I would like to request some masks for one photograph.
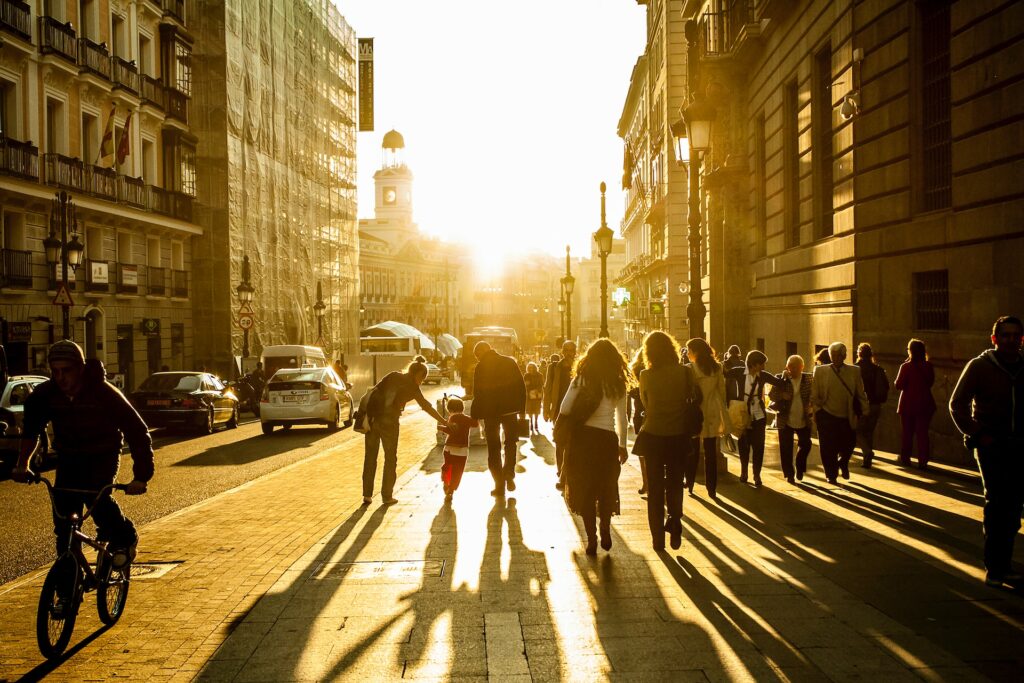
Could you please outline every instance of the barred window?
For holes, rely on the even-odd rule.
[[[800,187],[798,87],[795,80],[785,85],[783,106],[784,162],[785,212],[786,224],[786,247],[800,246]]]
[[[951,184],[952,174],[951,139],[950,33],[950,3],[946,0],[918,4],[920,16],[919,56],[921,68],[920,110],[921,114],[920,139],[922,181],[920,206],[925,212],[951,206]]]
[[[831,66],[832,54],[831,45],[827,44],[815,55],[813,74],[814,92],[812,93],[813,141],[812,157],[815,169],[815,232],[817,239],[834,235],[833,223],[834,205],[832,106],[832,71]]]
[[[755,125],[755,137],[754,141],[755,161],[754,171],[755,177],[755,219],[756,241],[756,254],[759,258],[767,255],[767,174],[765,169],[767,162],[766,155],[766,124],[763,112],[758,115]]]
[[[937,270],[913,273],[912,289],[915,319],[915,329],[922,330],[949,330],[949,311],[948,270]]]

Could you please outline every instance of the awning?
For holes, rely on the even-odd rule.
[[[420,341],[420,347],[422,351],[434,350],[435,346],[432,340],[426,335],[416,328],[410,325],[393,321],[386,321],[364,329],[360,333],[360,337],[400,337],[404,338],[413,337],[418,337]]]
[[[437,350],[446,356],[456,356],[459,350],[463,346],[457,338],[450,334],[446,333],[437,336]]]

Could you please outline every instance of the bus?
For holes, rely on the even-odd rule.
[[[519,363],[521,359],[521,351],[517,334],[514,328],[495,326],[475,327],[464,336],[460,369],[461,381],[467,396],[471,396],[473,392],[473,376],[477,363],[474,353],[474,346],[480,342],[487,342],[494,350],[503,355],[511,356]]]

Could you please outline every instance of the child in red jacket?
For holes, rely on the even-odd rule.
[[[446,502],[450,502],[461,481],[469,451],[469,430],[478,426],[478,421],[464,414],[464,403],[460,398],[451,397],[446,404],[449,413],[448,424],[439,426],[439,430],[448,434],[444,448],[444,463],[441,470]]]

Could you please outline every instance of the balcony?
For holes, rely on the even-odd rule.
[[[82,161],[76,158],[72,158],[56,153],[45,153],[44,158],[45,180],[46,184],[72,190],[84,190],[84,166]]]
[[[94,42],[86,38],[80,38],[78,45],[78,63],[81,70],[85,72],[91,72],[107,80],[111,78],[111,66],[109,54],[105,46]]]
[[[178,298],[188,298],[188,275],[187,271],[181,270],[171,270],[172,280],[172,296]]]
[[[0,0],[0,29],[13,33],[26,41],[31,42],[31,12],[28,4],[19,0]]]
[[[122,175],[117,177],[117,201],[127,204],[136,208],[143,209],[147,208],[147,191],[144,182],[141,178],[134,178]]]
[[[192,222],[193,212],[193,197],[181,192],[167,192],[170,199],[170,216],[188,222]]]
[[[38,148],[26,142],[22,142],[9,138],[0,138],[0,173],[11,175],[31,180],[38,180]]]
[[[141,76],[141,90],[140,92],[143,103],[148,103],[161,109],[165,109],[165,101],[164,88],[161,82],[157,79],[148,75]]]
[[[84,280],[84,290],[90,292],[109,293],[109,277],[110,263],[103,261],[85,259],[80,267],[78,272]]]
[[[165,88],[165,110],[168,116],[181,122],[187,124],[188,122],[188,96],[172,88]]]
[[[40,53],[45,54],[54,53],[64,58],[73,64],[77,64],[78,50],[76,34],[70,23],[65,24],[49,16],[41,16],[39,20]]]
[[[140,85],[139,73],[135,63],[126,60],[118,56],[111,57],[111,65],[112,79],[115,88],[122,88],[136,95],[139,95]]]
[[[127,264],[117,263],[117,285],[116,290],[118,294],[138,294],[138,266],[133,264]]]
[[[162,7],[165,18],[167,16],[175,18],[184,26],[186,22],[185,0],[162,0]]]
[[[158,267],[147,267],[147,294],[154,295],[165,296],[167,289],[166,285],[167,273],[167,269]]]
[[[84,165],[84,191],[95,196],[113,201],[117,201],[118,197],[117,188],[118,183],[117,180],[118,176],[115,170],[91,165]]]
[[[705,12],[701,20],[700,43],[701,54],[705,57],[726,56],[735,54],[741,50],[748,36],[759,35],[759,24],[756,18],[756,2],[752,0],[727,0],[719,10]]]
[[[0,287],[32,288],[31,252],[7,249],[0,249],[0,283]]]

